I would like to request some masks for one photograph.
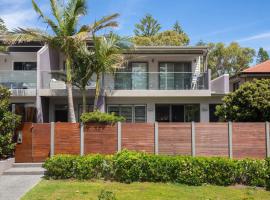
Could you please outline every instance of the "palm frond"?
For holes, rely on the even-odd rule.
[[[62,11],[59,9],[61,9],[59,5],[58,4],[57,0],[50,0],[50,1],[52,12],[54,16],[58,23],[58,25],[60,25],[62,20]]]
[[[113,20],[120,16],[118,15],[120,14],[117,13],[107,16],[104,17],[99,20],[94,22],[93,24],[86,26],[87,25],[82,26],[78,33],[86,32],[90,33],[90,32],[94,33],[104,28],[111,27],[118,27],[118,22],[111,20]]]
[[[22,28],[17,28],[10,32],[9,32],[3,36],[4,43],[11,44],[19,43],[36,41],[41,42],[48,42],[53,39],[52,38],[50,35],[43,31],[39,29],[35,29],[29,28],[26,29]]]
[[[36,0],[32,0],[32,4],[34,9],[37,13],[39,16],[39,17],[43,19],[44,23],[47,23],[52,29],[57,36],[60,32],[60,29],[59,31],[58,27],[53,20],[52,20],[46,16],[45,16],[41,10],[38,6],[36,2],[34,1]]]

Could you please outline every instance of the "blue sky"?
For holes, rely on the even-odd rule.
[[[121,14],[119,21],[120,25],[117,32],[123,35],[133,35],[134,24],[138,22],[146,13],[150,13],[160,22],[163,30],[169,29],[176,20],[180,22],[184,30],[191,37],[191,45],[196,43],[201,39],[206,42],[220,42],[229,43],[233,41],[238,41],[242,46],[256,48],[263,47],[270,52],[270,17],[269,12],[270,4],[270,0],[180,0],[88,0],[88,6],[89,10],[88,14],[81,22],[81,24],[88,23],[103,16],[117,12]],[[0,0],[0,16],[6,21],[8,28],[14,28],[19,26],[24,27],[41,27],[45,27],[33,12],[31,4],[31,0]],[[49,0],[36,0],[41,7],[49,14]]]

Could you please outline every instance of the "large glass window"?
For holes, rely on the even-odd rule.
[[[37,63],[35,62],[14,62],[14,70],[23,71],[33,71],[37,69]]]
[[[166,104],[157,104],[156,107],[156,121],[161,122],[189,122],[193,121],[198,122],[200,121],[200,105],[198,104],[172,104],[174,105]]]
[[[124,69],[118,71],[115,76],[115,89],[125,90],[126,89],[139,90],[148,88],[148,68],[147,63],[133,62],[130,66]]]
[[[116,115],[125,117],[127,123],[128,122],[133,122],[137,123],[142,122],[146,122],[146,106],[144,105],[109,105],[108,108],[108,113],[115,113]]]
[[[159,66],[160,75],[159,76],[159,85],[160,89],[165,90],[184,89],[190,89],[191,85],[192,76],[191,69],[191,63],[189,62],[171,62],[169,63],[160,63]]]
[[[16,114],[21,116],[22,117],[21,121],[24,122],[36,122],[36,108],[34,104],[29,104],[20,103],[16,104],[12,104],[11,109],[12,107],[12,111]]]

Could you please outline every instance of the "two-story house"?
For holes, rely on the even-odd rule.
[[[129,59],[128,63],[114,74],[104,74],[101,83],[103,89],[99,104],[102,112],[114,112],[125,117],[128,122],[188,122],[192,121],[203,122],[216,121],[217,119],[214,114],[216,104],[220,104],[223,96],[229,92],[229,78],[227,74],[211,81],[211,71],[207,69],[207,59],[208,51],[207,47],[137,47],[133,50],[123,54]],[[17,113],[22,115],[24,121],[50,122],[51,121],[67,121],[67,96],[65,83],[58,78],[56,72],[65,70],[65,58],[60,52],[45,45],[38,43],[28,43],[9,47],[8,53],[0,53],[0,84],[10,88],[12,92],[12,110]],[[74,98],[75,112],[78,120],[82,110],[82,99],[79,89],[74,87]],[[93,81],[89,86],[87,92],[88,111],[93,110],[93,105],[95,82]]]

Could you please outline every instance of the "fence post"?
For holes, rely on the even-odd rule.
[[[50,157],[54,156],[54,145],[55,131],[55,123],[53,122],[51,122],[50,127]]]
[[[118,122],[117,125],[117,142],[118,140],[117,145],[118,143],[117,147],[117,151],[120,152],[121,150],[122,145],[122,141],[120,140],[122,140],[122,136],[120,135],[122,135],[121,122]]]
[[[232,127],[232,123],[230,120],[228,123],[228,148],[229,158],[233,158],[232,143],[232,133],[233,135]]]
[[[196,136],[195,127],[195,123],[196,122],[192,121],[191,126],[191,130],[192,138],[191,136],[192,144],[192,156],[195,157],[196,153],[196,140],[195,142]]]
[[[270,157],[270,131],[269,122],[267,122],[269,121],[265,122],[266,138],[266,156],[267,158]]]
[[[81,123],[80,126],[80,155],[83,156],[84,154],[84,123]]]
[[[155,122],[154,127],[154,147],[155,155],[158,155],[159,153],[159,134],[158,130],[159,132],[158,126],[158,122]]]

